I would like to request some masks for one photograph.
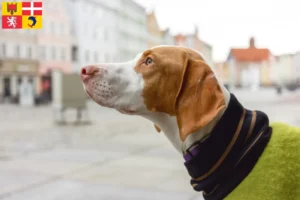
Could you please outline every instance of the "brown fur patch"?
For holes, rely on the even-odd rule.
[[[181,138],[183,142],[188,135],[204,126],[212,120],[221,110],[225,108],[225,99],[221,89],[210,67],[206,64],[201,56],[193,50],[181,47],[160,47],[145,51],[135,67],[135,72],[142,74],[144,81],[143,97],[148,110],[152,111],[163,112],[173,116],[176,116]],[[146,65],[145,60],[149,57],[153,59],[153,63],[150,65]]]

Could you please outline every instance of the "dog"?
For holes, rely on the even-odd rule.
[[[300,199],[300,129],[281,123],[269,124],[269,117],[261,111],[254,111],[244,108],[234,95],[230,93],[223,85],[212,68],[201,54],[188,48],[173,46],[158,46],[138,54],[133,60],[123,63],[109,63],[82,67],[81,77],[85,91],[99,105],[115,109],[124,114],[141,116],[150,120],[158,132],[163,132],[177,151],[183,155],[185,168],[191,177],[191,185],[197,191],[201,192],[206,200],[217,200],[221,199],[236,200],[269,200],[280,199],[291,200]]]

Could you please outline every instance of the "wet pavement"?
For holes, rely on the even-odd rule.
[[[92,121],[91,125],[78,125],[58,126],[53,121],[53,111],[51,106],[46,106],[31,108],[23,108],[13,105],[0,105],[0,199],[15,200],[79,200],[83,199],[142,200],[156,200],[175,199],[198,200],[202,199],[201,194],[194,192],[189,183],[189,177],[185,169],[181,155],[176,152],[167,140],[164,135],[156,132],[152,123],[140,117],[123,115],[115,111],[100,107],[90,101],[89,106],[89,116]],[[274,90],[263,89],[255,92],[238,90],[234,92],[243,105],[250,109],[262,110],[268,114],[271,122],[280,121],[295,125],[300,126],[300,92],[291,93],[285,91],[281,96],[277,96]],[[75,111],[69,110],[66,117],[70,122],[76,119]]]

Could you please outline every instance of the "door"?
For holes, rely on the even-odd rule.
[[[254,90],[258,89],[260,85],[260,76],[259,65],[253,64],[249,66],[249,74],[251,79],[250,80],[250,87]]]
[[[4,82],[4,86],[3,88],[4,92],[3,90],[4,97],[11,97],[11,81],[9,77],[5,77],[3,80]]]

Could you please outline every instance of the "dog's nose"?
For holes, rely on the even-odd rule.
[[[81,71],[81,79],[84,81],[88,79],[93,76],[96,72],[99,72],[99,68],[94,66],[85,66],[87,67],[83,67]]]
[[[83,67],[81,72],[83,76],[84,75],[92,75],[100,70],[98,69],[100,68],[93,66],[86,66],[88,67]]]

